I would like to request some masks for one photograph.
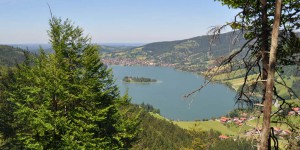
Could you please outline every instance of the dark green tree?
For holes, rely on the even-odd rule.
[[[132,144],[137,133],[136,128],[138,123],[135,117],[128,117],[126,112],[121,112],[121,106],[128,104],[128,97],[121,97],[112,77],[111,71],[100,61],[99,50],[97,46],[91,44],[89,37],[83,35],[83,31],[80,27],[75,27],[69,20],[63,21],[59,18],[52,17],[50,20],[50,30],[48,31],[54,54],[45,54],[42,49],[39,56],[35,57],[27,55],[25,62],[17,66],[16,70],[13,74],[8,88],[4,90],[6,97],[2,100],[10,104],[9,106],[13,108],[11,113],[13,120],[9,124],[13,132],[6,138],[7,144],[2,147],[10,149],[9,145],[13,144],[16,149],[128,149]],[[1,130],[2,134],[8,133]]]

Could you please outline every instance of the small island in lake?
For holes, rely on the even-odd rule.
[[[158,80],[149,78],[141,77],[137,77],[125,76],[123,79],[124,82],[132,83],[130,82],[139,83],[147,83],[158,82],[156,81]]]

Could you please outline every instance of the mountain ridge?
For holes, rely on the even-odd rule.
[[[107,64],[124,65],[144,65],[146,64],[160,66],[172,66],[176,68],[176,69],[193,72],[200,72],[204,71],[209,68],[216,65],[214,61],[218,59],[218,57],[225,57],[229,55],[234,51],[239,50],[246,41],[241,31],[232,31],[215,36],[209,35],[204,35],[182,40],[169,41],[149,43],[142,46],[137,47],[127,50],[122,51],[106,52],[103,53],[103,58],[109,60],[106,62],[114,62]],[[125,59],[121,61],[117,59]]]
[[[236,31],[234,32],[229,32],[218,35],[215,41],[212,41],[212,39],[213,35],[203,35],[181,40],[156,42],[152,43],[150,43],[136,48],[142,48],[146,50],[147,51],[151,50],[152,51],[158,51],[158,48],[163,51],[172,50],[178,50],[182,49],[189,50],[196,52],[199,50],[204,52],[209,50],[213,51],[226,49],[231,50],[240,47],[245,41],[245,40],[240,33],[240,31]],[[233,40],[237,41],[235,44]],[[217,55],[220,56],[221,52]]]

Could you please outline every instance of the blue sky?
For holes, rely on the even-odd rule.
[[[86,34],[89,34],[92,38],[94,43],[147,43],[159,41],[166,41],[184,39],[206,34],[210,27],[223,24],[232,20],[238,10],[231,10],[217,2],[213,0],[0,0],[0,17],[1,21],[0,32],[0,44],[27,44],[48,43],[47,31],[49,28],[48,21],[50,17],[50,13],[47,4],[48,3],[51,7],[53,14],[64,19],[69,18],[77,25],[83,28]]]

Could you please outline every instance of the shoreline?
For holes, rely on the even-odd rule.
[[[159,81],[151,82],[145,82],[131,81],[129,82],[125,81],[121,81],[127,84],[150,84],[159,83]]]
[[[189,121],[193,121],[207,119],[217,118],[225,115],[234,109],[235,109],[234,100],[234,96],[235,96],[236,92],[235,90],[232,90],[232,88],[224,83],[223,83],[219,81],[213,81],[208,84],[213,85],[220,85],[227,89],[229,91],[227,92],[232,92],[234,95],[231,100],[229,101],[233,101],[233,103],[231,109],[229,109],[224,113],[214,116],[213,116],[206,118],[201,118],[189,120]],[[198,72],[187,71],[185,70],[181,70],[177,68],[173,67],[156,66],[140,65],[132,65],[128,66],[122,65],[109,65],[110,68],[110,66],[129,67],[144,67],[155,68],[153,67],[164,68],[174,70],[185,73],[191,74],[196,77],[202,78],[205,80],[204,76],[202,76],[202,74]],[[154,85],[161,82],[159,79],[157,82],[126,82],[121,80],[122,84],[128,85],[132,84],[149,85]],[[206,83],[204,82],[199,82],[197,87],[199,87],[204,84]],[[196,90],[197,88],[193,89],[190,90]],[[170,119],[169,117],[168,119]],[[176,120],[175,118],[174,120]]]

